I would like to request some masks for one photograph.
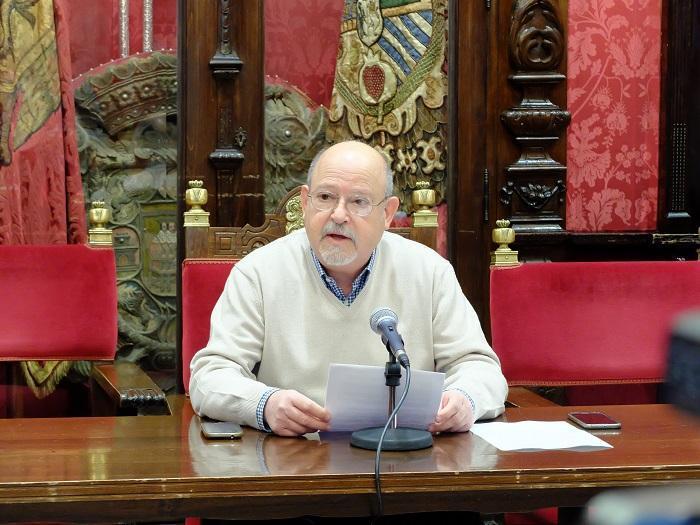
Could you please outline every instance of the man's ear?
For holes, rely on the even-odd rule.
[[[302,210],[305,214],[308,204],[308,201],[309,189],[308,185],[302,185],[301,188],[300,198],[301,202]]]
[[[387,200],[384,210],[385,214],[385,228],[389,228],[395,214],[398,209],[400,202],[397,196],[390,196]]]

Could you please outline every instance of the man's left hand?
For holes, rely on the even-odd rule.
[[[434,422],[427,428],[431,433],[441,432],[465,432],[469,430],[474,422],[474,414],[470,402],[464,394],[455,390],[449,390],[443,393],[440,406]]]

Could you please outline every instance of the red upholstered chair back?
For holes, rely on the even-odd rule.
[[[182,374],[184,388],[188,393],[190,374],[190,361],[196,352],[206,346],[209,337],[211,313],[215,304],[222,292],[227,278],[232,268],[237,261],[230,259],[187,259],[183,262],[182,275]]]
[[[651,262],[604,262],[528,263],[513,267],[492,268],[490,305],[492,344],[502,362],[504,374],[512,386],[551,385],[585,385],[589,384],[661,382],[664,376],[669,333],[673,318],[680,312],[700,305],[700,262],[655,261]]]
[[[29,360],[113,360],[117,344],[117,298],[115,261],[112,249],[104,248],[96,249],[83,245],[53,245],[49,246],[23,245],[19,246],[0,246],[0,296],[2,300],[2,313],[0,317],[0,360],[7,361]]]

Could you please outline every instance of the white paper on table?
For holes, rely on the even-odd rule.
[[[353,431],[365,428],[382,426],[387,422],[388,411],[389,387],[385,386],[384,367],[332,363],[329,368],[325,407],[331,412],[331,431]],[[411,383],[407,397],[398,414],[398,426],[411,428],[426,429],[433,421],[440,405],[445,374],[441,373],[417,370],[411,370]],[[406,371],[402,369],[400,384],[396,389],[395,399],[397,404],[405,388]]]
[[[613,448],[611,445],[595,436],[564,421],[523,421],[510,423],[502,422],[478,423],[472,426],[471,432],[487,441],[497,448],[504,451],[523,450],[539,450],[572,449],[580,451]]]

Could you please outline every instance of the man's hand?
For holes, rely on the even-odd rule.
[[[470,402],[464,394],[455,390],[447,390],[442,396],[440,409],[439,409],[434,422],[427,428],[431,433],[439,432],[465,432],[469,430],[474,422],[474,414]]]
[[[329,430],[330,413],[313,401],[295,390],[280,390],[273,393],[267,400],[264,411],[264,418],[274,433],[281,436],[296,436],[321,430]]]

